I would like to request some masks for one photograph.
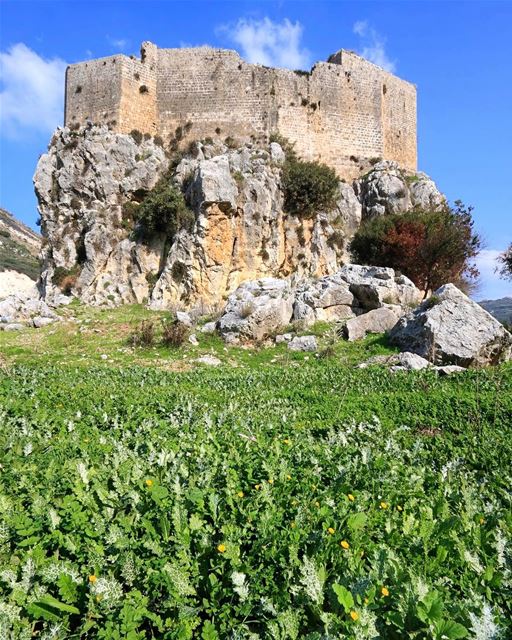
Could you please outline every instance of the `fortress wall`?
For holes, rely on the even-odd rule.
[[[143,61],[136,59],[127,58],[123,62],[121,69],[121,79],[122,89],[118,130],[125,133],[135,130],[155,135],[159,132],[158,125],[157,98],[157,82],[156,59],[152,58]]]
[[[390,73],[383,80],[383,94],[382,98],[383,106],[382,113],[384,136],[384,147],[383,154],[385,158],[395,159],[404,167],[411,170],[416,170],[417,160],[416,124],[417,120],[416,99],[416,90],[414,86],[399,80]]]
[[[88,119],[97,124],[116,123],[112,125],[114,129],[119,125],[120,107],[122,95],[121,66],[123,61],[129,59],[121,55],[70,65],[66,70],[65,124],[70,127],[75,123],[84,124]]]
[[[197,49],[171,49],[158,51],[158,106],[160,129],[164,136],[173,136],[177,127],[183,127],[187,123],[193,123],[187,136],[197,139],[210,136],[241,138],[247,139],[251,135],[259,135],[265,132],[264,104],[268,106],[269,89],[268,78],[262,76],[257,67],[244,63],[236,52],[212,49],[206,47]]]
[[[98,123],[116,122],[111,127],[116,131],[128,133],[134,128],[144,133],[160,134],[166,143],[175,137],[178,129],[183,142],[209,137],[224,139],[229,136],[239,142],[251,139],[266,139],[270,133],[278,133],[294,142],[298,155],[308,160],[320,160],[334,167],[342,178],[353,179],[369,168],[370,160],[377,158],[396,160],[407,169],[416,169],[416,90],[414,86],[396,77],[353,53],[341,50],[325,62],[316,64],[309,73],[270,68],[244,62],[236,52],[205,47],[189,49],[159,49],[151,43],[143,43],[141,60],[121,55],[71,66],[67,70],[66,91],[66,124],[91,120]]]

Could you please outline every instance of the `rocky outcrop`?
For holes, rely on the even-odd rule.
[[[40,328],[57,320],[58,316],[54,309],[49,306],[44,300],[40,298],[34,285],[31,290],[26,291],[11,295],[0,301],[0,330],[11,330],[14,328],[19,329],[27,326]],[[67,302],[62,297],[60,302]]]
[[[388,161],[383,161],[374,165],[373,170],[353,184],[362,204],[363,215],[364,219],[391,213],[399,213],[416,208],[424,210],[429,210],[441,207],[446,201],[444,196],[440,193],[432,179],[422,172],[414,173],[404,172],[396,162]]]
[[[336,207],[307,218],[284,213],[281,177],[285,155],[280,145],[274,142],[267,147],[248,144],[238,149],[232,149],[220,143],[194,143],[180,163],[171,159],[156,139],[135,140],[132,136],[113,133],[104,126],[89,126],[77,131],[57,129],[47,153],[41,157],[34,179],[45,241],[42,253],[43,267],[40,288],[47,301],[63,290],[77,296],[86,303],[111,305],[133,302],[148,302],[152,308],[209,308],[220,305],[242,282],[271,277],[285,278],[294,274],[303,278],[333,274],[350,259],[345,248],[363,219],[376,214],[442,198],[425,174],[406,174],[393,163],[378,163],[371,172],[351,185],[340,182]],[[179,230],[173,237],[153,233],[150,241],[138,239],[133,213],[138,203],[144,200],[160,178],[182,189],[194,219],[192,228]],[[350,303],[340,302],[336,311],[333,305],[315,308],[328,310],[327,315],[339,316]],[[399,196],[400,189],[405,189],[407,195]]]
[[[294,293],[290,281],[269,278],[265,278],[260,280],[247,282],[240,286],[229,298],[226,306],[218,324],[218,329],[225,339],[231,341],[235,338],[259,341],[285,326],[290,322],[293,310]]]
[[[404,350],[411,351],[438,365],[454,365],[466,367],[491,365],[510,359],[512,351],[512,335],[493,317],[459,290],[453,284],[447,284],[438,289],[432,296],[409,314],[401,318],[390,333],[390,342]]]
[[[416,306],[421,298],[421,293],[409,279],[390,268],[347,264],[336,273],[315,280],[303,281],[297,285],[293,320],[302,320],[309,324],[318,321],[340,321],[347,320],[371,310],[391,305],[400,305],[401,307]]]
[[[292,322],[297,322],[306,327],[318,321],[348,321],[350,339],[357,339],[369,332],[381,332],[391,328],[410,305],[415,305],[420,301],[421,293],[410,280],[388,268],[370,267],[355,265],[346,265],[334,274],[317,279],[302,279],[295,276],[284,280],[268,278],[244,283],[228,298],[228,302],[218,323],[219,332],[229,341],[235,337],[247,340],[261,340],[282,329]]]

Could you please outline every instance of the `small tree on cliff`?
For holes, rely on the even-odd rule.
[[[481,239],[473,228],[472,207],[465,207],[460,201],[456,201],[453,208],[446,206],[439,210],[429,211],[413,211],[401,214],[393,214],[371,219],[362,226],[355,235],[350,246],[354,261],[365,264],[391,267],[404,273],[421,289],[425,291],[425,297],[433,290],[446,283],[451,282],[466,290],[474,283],[479,274],[475,266],[471,261],[478,253],[481,247]]]
[[[512,243],[510,243],[507,249],[502,253],[498,257],[498,261],[500,265],[497,270],[499,274],[502,278],[512,280]]]

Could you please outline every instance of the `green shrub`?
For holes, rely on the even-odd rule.
[[[169,176],[164,176],[146,196],[134,212],[139,226],[139,234],[144,239],[148,239],[158,233],[164,233],[171,241],[178,231],[185,228],[191,230],[195,219],[194,213],[187,206],[183,195],[180,189],[170,182]]]
[[[339,185],[339,180],[334,170],[326,165],[318,162],[307,162],[288,158],[284,166],[282,179],[284,194],[284,207],[286,212],[304,218],[308,218],[318,213],[332,209],[336,203]]]

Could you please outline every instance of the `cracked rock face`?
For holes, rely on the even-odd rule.
[[[510,359],[512,352],[512,335],[493,317],[459,290],[452,284],[447,284],[438,289],[432,296],[411,313],[401,318],[390,333],[390,342],[405,350],[415,353],[437,365],[453,365],[465,367],[476,367],[496,364]]]
[[[400,213],[415,208],[426,210],[435,209],[442,206],[445,202],[445,197],[440,193],[432,179],[422,172],[412,173],[403,171],[395,161],[383,161],[374,165],[373,170],[353,184],[362,204],[363,212],[363,219],[393,213]]]
[[[265,278],[318,277],[335,273],[348,261],[347,244],[364,218],[443,197],[428,178],[422,174],[406,179],[394,163],[379,163],[369,174],[352,185],[340,183],[338,200],[334,208],[304,220],[283,212],[281,173],[285,157],[282,148],[275,142],[264,148],[248,145],[238,149],[229,149],[221,143],[195,144],[195,148],[169,173],[169,160],[163,148],[150,138],[137,142],[129,135],[113,133],[103,126],[90,126],[76,132],[65,128],[56,130],[46,155],[41,156],[34,178],[44,240],[41,256],[43,265],[39,288],[44,298],[50,302],[62,292],[74,294],[85,303],[95,305],[146,302],[154,309],[193,308],[208,310],[223,305],[228,296],[243,282]],[[181,189],[195,218],[191,230],[182,229],[172,239],[156,233],[149,242],[138,239],[125,203],[139,204],[163,176]],[[350,306],[348,302],[340,302],[338,312]]]

